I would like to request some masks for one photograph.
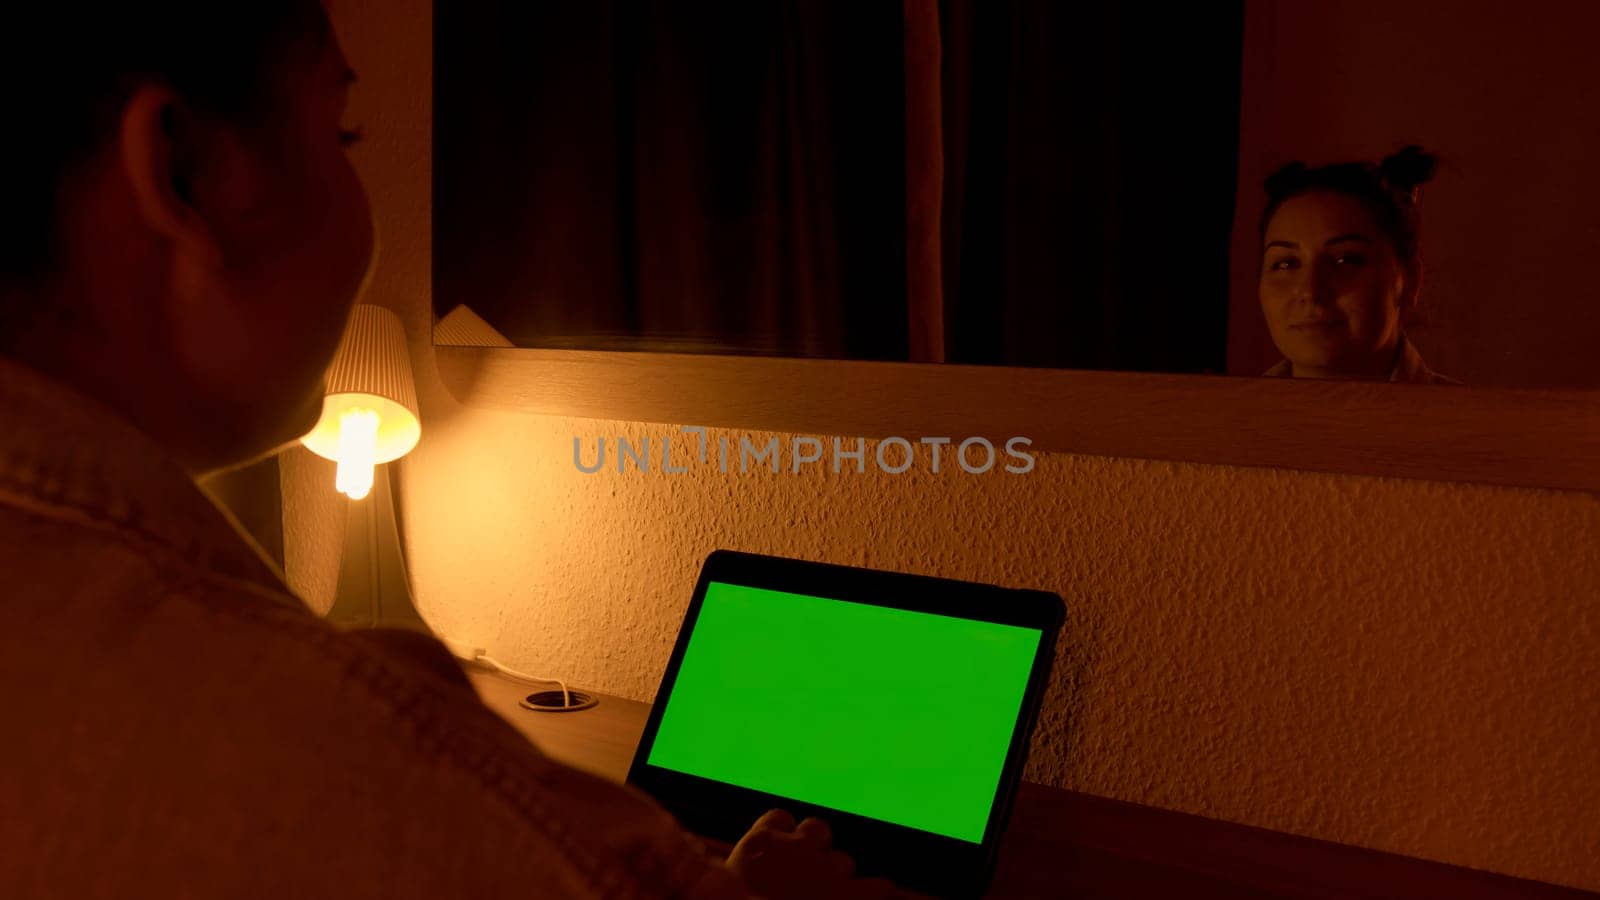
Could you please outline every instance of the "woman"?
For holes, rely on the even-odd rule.
[[[1267,376],[1379,380],[1418,383],[1460,383],[1430,370],[1406,335],[1402,323],[1416,307],[1422,279],[1418,192],[1436,170],[1436,156],[1410,145],[1378,163],[1350,162],[1311,168],[1297,161],[1279,169],[1264,182],[1269,200],[1260,224],[1263,252],[1258,288],[1259,298],[1272,338],[1284,359],[1266,372]]]

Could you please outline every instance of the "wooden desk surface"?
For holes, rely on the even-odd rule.
[[[1004,837],[990,898],[1185,898],[1189,900],[1248,900],[1364,898],[1450,898],[1456,900],[1595,898],[1596,894],[1117,801],[1026,782],[1020,788],[1009,829]],[[624,781],[649,711],[649,704],[603,695],[595,708],[571,713],[534,712],[519,707],[518,700],[537,689],[493,672],[469,667],[468,674],[483,701],[554,758],[618,782]]]

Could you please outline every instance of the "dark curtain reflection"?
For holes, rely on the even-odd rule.
[[[1225,360],[1228,243],[1236,163],[1241,2],[1234,0],[1151,14],[1122,3],[972,0],[692,2],[597,0],[526,3],[455,0],[435,4],[434,297],[440,313],[465,303],[519,345],[674,350],[1176,371],[1221,371]]]
[[[1083,3],[942,0],[945,177],[943,247],[948,356],[954,362],[1144,371],[1220,372],[1226,369],[1229,246],[1236,181],[1243,9],[1240,0],[1160,6],[1101,0]]]
[[[582,2],[451,2],[436,4],[435,281],[440,312],[465,302],[519,345],[629,348],[631,335],[650,335],[649,348],[899,360],[906,352],[902,15],[899,4],[818,2]]]

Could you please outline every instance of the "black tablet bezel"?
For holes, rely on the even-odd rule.
[[[629,771],[628,782],[654,796],[688,828],[708,838],[734,843],[760,814],[773,807],[785,808],[800,818],[816,814],[830,822],[836,846],[853,855],[862,875],[883,875],[908,888],[940,896],[978,896],[992,875],[996,851],[1005,828],[1054,656],[1054,647],[1066,612],[1060,596],[1051,593],[717,549],[705,561]],[[982,842],[977,844],[648,765],[648,758],[707,589],[713,581],[1038,629],[1042,634]]]

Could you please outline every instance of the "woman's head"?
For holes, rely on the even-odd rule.
[[[1415,305],[1421,285],[1419,189],[1435,173],[1436,157],[1411,145],[1375,164],[1354,161],[1312,168],[1296,161],[1278,170],[1264,183],[1269,199],[1261,221],[1262,261],[1258,286],[1260,302],[1274,342],[1298,374],[1317,376],[1378,376],[1388,373],[1400,337],[1402,316]]]
[[[221,466],[270,449],[307,431],[321,408],[321,377],[371,263],[374,233],[365,194],[345,154],[344,103],[351,74],[319,0],[153,0],[99,5],[86,17],[72,4],[25,4],[0,37],[0,89],[9,135],[0,145],[0,351],[97,395],[165,443],[195,470]]]

